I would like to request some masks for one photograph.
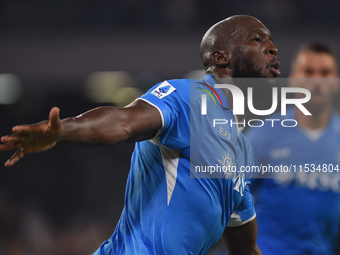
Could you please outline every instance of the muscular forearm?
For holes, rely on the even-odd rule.
[[[128,130],[124,126],[124,120],[120,109],[113,107],[99,107],[84,113],[76,117],[68,118],[61,120],[64,129],[64,133],[59,143],[64,144],[74,143],[97,144],[113,144],[125,141],[129,138]]]
[[[60,121],[59,114],[60,110],[56,107],[52,108],[49,115],[49,120],[29,125],[20,125],[12,128],[13,134],[1,137],[0,151],[5,151],[14,149],[18,149],[9,160],[5,163],[6,167],[12,166],[26,154],[41,152],[54,147],[56,143],[63,144],[85,143],[86,144],[113,144],[123,142],[138,141],[153,138],[162,125],[162,121],[161,116],[157,109],[146,102],[138,100],[124,108],[106,107],[99,107],[73,118],[67,118]]]
[[[107,107],[99,107],[73,118],[68,118],[61,121],[62,125],[64,129],[64,133],[59,143],[76,143],[99,144],[114,144],[122,142],[130,142],[150,139],[155,136],[157,132],[162,126],[162,122],[160,114],[156,108],[141,100],[137,100],[125,108]]]

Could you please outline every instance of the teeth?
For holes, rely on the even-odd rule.
[[[281,74],[280,70],[275,68],[276,67],[271,67],[272,73],[273,71],[276,75],[280,75]]]

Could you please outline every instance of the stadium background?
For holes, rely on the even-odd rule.
[[[0,1],[0,135],[10,134],[12,125],[32,123],[46,119],[51,107],[60,106],[62,118],[77,115],[99,105],[121,105],[154,84],[166,79],[187,77],[192,70],[202,70],[199,54],[199,43],[205,31],[215,22],[235,14],[248,14],[259,18],[273,34],[274,42],[279,49],[282,77],[287,77],[292,53],[302,42],[313,40],[326,42],[339,52],[340,1],[336,1],[266,0],[253,1],[249,0],[230,1],[174,0],[163,1],[149,0],[141,2],[136,0],[96,1],[63,0],[59,1],[26,0]],[[40,255],[53,254],[68,255],[89,254],[111,235],[118,220],[123,206],[125,186],[133,144],[123,144],[109,147],[57,147],[41,154],[27,156],[10,169],[2,166],[13,152],[0,153],[0,255],[17,254],[31,254]],[[124,84],[121,88],[114,87],[118,84]]]

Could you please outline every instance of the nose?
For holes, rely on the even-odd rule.
[[[267,49],[267,53],[271,55],[277,56],[278,54],[278,50],[272,42],[270,41]]]

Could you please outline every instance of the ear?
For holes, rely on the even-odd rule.
[[[229,64],[230,60],[230,55],[229,51],[225,50],[221,50],[217,51],[213,51],[211,55],[212,60],[215,64],[217,66],[224,66]]]

